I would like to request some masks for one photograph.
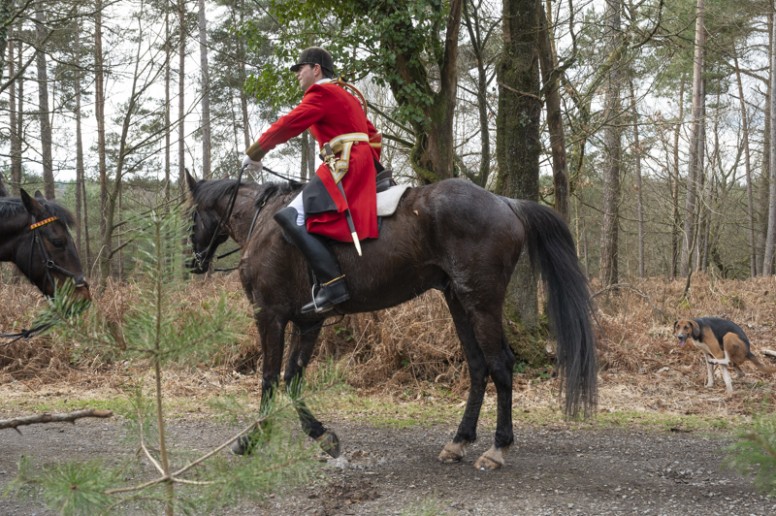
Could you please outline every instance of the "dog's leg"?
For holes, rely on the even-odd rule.
[[[713,369],[714,367],[709,359],[708,358],[705,362],[707,372],[707,376],[706,387],[709,388],[713,387],[714,383],[714,371]]]
[[[721,368],[723,377],[726,387],[726,391],[728,394],[732,394],[733,392],[732,380],[729,371],[727,367],[723,366]]]

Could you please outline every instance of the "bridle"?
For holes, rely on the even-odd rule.
[[[246,167],[241,167],[236,182],[235,186],[230,196],[228,207],[225,213],[221,216],[217,225],[206,248],[202,251],[198,252],[194,249],[191,270],[196,266],[197,270],[205,272],[204,268],[205,260],[214,253],[217,246],[216,241],[222,229],[226,230],[228,226],[228,222],[232,214],[241,183],[241,177]],[[263,199],[257,206],[246,238],[246,242],[250,237],[254,229],[260,212],[266,204],[267,199]],[[232,250],[211,258],[211,262],[224,258],[238,252],[241,248],[239,247]],[[266,167],[262,168],[269,173],[285,180],[290,183],[296,181],[285,177],[273,171]],[[215,268],[214,271],[221,272],[231,271],[237,269],[233,267],[234,268],[222,269]]]
[[[241,167],[239,174],[232,193],[231,193],[227,210],[219,219],[217,226],[212,235],[207,247],[202,251],[198,252],[192,249],[194,255],[191,269],[195,268],[199,271],[206,272],[204,268],[205,260],[214,253],[217,246],[216,241],[222,229],[226,231],[228,222],[231,217],[239,190],[242,174],[245,167]],[[219,259],[239,251],[239,247],[233,250],[214,258]]]
[[[55,283],[52,274],[53,270],[73,279],[76,288],[84,285],[83,284],[81,275],[73,272],[57,264],[50,256],[44,245],[43,239],[39,237],[38,229],[60,219],[56,216],[52,216],[42,220],[32,223],[29,227],[33,240],[30,250],[29,263],[29,270],[32,271],[33,262],[36,245],[40,251],[45,270],[46,278],[55,289]]]
[[[29,270],[32,271],[36,246],[39,249],[45,269],[46,279],[51,284],[53,289],[56,289],[56,284],[52,275],[52,271],[56,271],[73,279],[74,284],[76,288],[83,286],[84,284],[80,275],[62,267],[52,260],[37,230],[47,225],[60,219],[56,216],[52,216],[45,219],[34,222],[29,226],[29,230],[32,234],[32,243],[30,248],[29,265]],[[8,344],[12,343],[22,338],[27,339],[53,326],[52,322],[46,322],[37,325],[29,329],[25,329],[16,333],[6,333],[0,334],[0,338],[5,338],[12,339]]]

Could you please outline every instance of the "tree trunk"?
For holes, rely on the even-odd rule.
[[[639,128],[639,116],[637,106],[633,78],[629,80],[631,104],[631,110],[633,119],[634,157],[635,164],[637,224],[638,228],[638,270],[639,278],[644,279],[646,275],[645,242],[646,240],[645,213],[643,199],[643,186],[641,164],[641,148]]]
[[[210,95],[210,81],[209,76],[208,53],[207,21],[206,17],[205,0],[199,0],[199,32],[200,54],[201,78],[202,82],[201,121],[203,158],[202,171],[202,175],[203,179],[211,179],[212,175],[211,160],[211,151],[212,147],[211,138],[210,105],[209,99]]]
[[[178,182],[179,194],[183,195],[185,192],[185,119],[185,66],[186,32],[185,17],[186,11],[185,0],[178,0],[178,56],[179,60],[178,81],[178,166]]]
[[[471,50],[476,58],[477,76],[477,85],[476,94],[481,147],[479,169],[477,173],[468,173],[469,180],[483,187],[487,187],[490,174],[491,151],[490,140],[490,122],[488,114],[487,90],[488,80],[484,53],[486,49],[486,43],[482,39],[480,22],[476,8],[472,11],[468,7],[470,2],[464,2],[463,9],[463,17],[471,42]]]
[[[688,276],[690,271],[693,252],[696,243],[697,218],[696,201],[700,182],[702,178],[703,170],[704,147],[703,142],[703,105],[705,101],[705,96],[703,80],[705,44],[705,28],[704,19],[705,9],[704,0],[697,0],[696,9],[696,26],[695,33],[691,129],[689,147],[689,160],[685,206],[684,227],[680,268],[682,276]]]
[[[24,77],[20,77],[9,85],[9,120],[11,181],[10,190],[15,196],[19,196],[19,190],[21,182],[22,170],[22,126],[20,122],[22,118],[22,114],[20,110],[22,105],[22,100],[17,93],[17,83],[21,92]],[[15,52],[17,47],[15,43],[12,39],[8,44],[8,63],[9,76],[12,77],[16,74],[16,59]],[[20,57],[22,45],[20,41],[18,44]]]
[[[757,253],[755,235],[754,201],[752,179],[751,160],[749,142],[749,126],[748,113],[744,97],[743,86],[737,53],[733,54],[739,97],[739,101],[741,113],[741,124],[743,136],[745,176],[747,200],[747,213],[749,229],[749,242],[750,276],[754,277],[758,274],[757,263]]]
[[[763,274],[764,266],[763,261],[765,250],[765,242],[767,230],[767,219],[770,185],[770,179],[769,175],[772,152],[770,142],[772,125],[770,115],[766,112],[764,118],[764,125],[761,172],[761,185],[759,189],[756,236],[756,244],[761,253],[757,255],[758,261],[758,272]],[[765,103],[767,107],[771,104],[773,76],[774,71],[769,66],[769,79],[766,83]],[[769,53],[774,45],[773,39],[774,25],[774,11],[770,10],[768,14]],[[773,58],[769,55],[769,60]]]
[[[171,121],[171,78],[172,72],[171,68],[172,54],[172,32],[170,26],[170,6],[166,2],[163,7],[164,11],[164,18],[165,42],[164,55],[165,59],[164,68],[164,88],[165,94],[164,121],[166,129],[164,139],[164,173],[165,181],[164,196],[166,203],[170,203],[172,194],[171,189],[172,184],[171,171],[171,134],[172,130]]]
[[[540,4],[537,9],[539,14],[540,27],[539,42],[539,51],[548,129],[550,136],[550,143],[552,154],[552,162],[555,209],[568,221],[569,217],[569,184],[564,130],[562,116],[561,100],[559,90],[559,80],[556,69],[557,61],[553,47],[549,24],[551,13],[549,4],[546,12],[542,9],[541,0],[537,0]]]
[[[675,124],[673,134],[673,166],[670,167],[671,173],[672,224],[671,238],[672,248],[671,279],[675,279],[679,274],[680,269],[679,265],[681,244],[680,243],[682,222],[679,205],[680,161],[680,150],[679,146],[682,123],[681,123],[684,118],[684,102],[685,82],[682,77],[680,83],[678,107],[679,111],[678,118],[679,122]]]
[[[425,117],[418,117],[410,122],[416,139],[410,154],[410,162],[416,175],[422,183],[427,184],[454,176],[454,149],[453,128],[454,112],[457,100],[458,46],[463,0],[450,0],[449,12],[439,67],[439,86],[435,91],[429,79],[427,67],[420,60],[414,49],[407,49],[405,34],[413,29],[404,17],[406,13],[399,13],[391,2],[375,4],[384,10],[380,13],[397,19],[394,30],[385,32],[381,45],[395,53],[395,66],[386,76],[397,103],[414,105],[418,90],[429,99],[430,103]]]
[[[776,23],[772,23],[771,45],[769,50],[770,54],[770,83],[769,116],[771,129],[769,143],[770,150],[769,177],[770,181],[769,190],[768,213],[768,221],[765,245],[765,252],[763,262],[763,275],[770,276],[773,272],[774,246],[776,242],[776,162],[773,158],[776,147],[776,131],[773,130],[776,119],[776,95],[774,95],[774,90],[773,83],[776,78]]]
[[[608,72],[604,114],[605,123],[603,140],[606,159],[604,174],[603,199],[602,203],[603,215],[601,234],[601,247],[600,280],[605,287],[619,283],[618,255],[621,184],[620,176],[621,172],[622,151],[621,147],[622,131],[620,121],[621,116],[622,60],[621,56],[614,59]],[[621,28],[622,0],[607,0],[607,26],[611,34],[609,45],[609,54],[622,54],[622,33]]]
[[[95,15],[95,107],[97,130],[97,136],[98,168],[100,188],[100,239],[101,247],[98,253],[99,259],[98,273],[103,285],[105,280],[110,274],[110,261],[106,258],[110,251],[110,242],[109,238],[110,232],[107,222],[109,204],[108,199],[107,165],[106,148],[105,117],[104,78],[102,43],[102,0],[96,0]],[[106,238],[108,247],[106,248]]]
[[[80,68],[76,67],[74,71],[75,91],[75,108],[74,113],[76,124],[76,169],[75,192],[76,240],[77,247],[81,259],[83,263],[89,264],[88,258],[84,253],[85,246],[83,244],[83,230],[87,225],[87,220],[84,214],[85,209],[84,186],[84,179],[85,175],[84,166],[83,135],[81,111],[81,95],[82,87],[81,83],[82,79]],[[76,35],[73,39],[74,51],[74,55],[80,55],[80,36]],[[79,20],[79,35],[81,31],[81,24]]]
[[[499,89],[499,100],[497,120],[497,157],[499,168],[496,189],[498,193],[509,197],[533,200],[538,200],[539,188],[539,158],[541,151],[539,132],[541,108],[538,57],[538,35],[536,28],[539,22],[538,10],[542,7],[534,0],[505,0],[503,4],[503,52],[497,69]],[[506,313],[508,317],[519,320],[526,329],[533,330],[538,325],[537,282],[530,268],[527,257],[524,253],[508,287]]]
[[[250,122],[248,108],[248,98],[243,87],[239,89],[240,112],[243,131],[244,148],[240,150],[240,158],[242,158],[242,153],[254,142],[250,130]],[[244,84],[247,77],[246,67],[245,64],[247,60],[246,55],[246,47],[242,38],[238,38],[237,47],[237,61],[239,64],[238,70],[239,84]],[[242,26],[245,22],[245,10],[244,0],[239,1],[240,6],[238,10],[239,16],[239,25]]]
[[[0,84],[2,81],[3,73],[6,67],[6,52],[9,42],[9,33],[11,26],[11,9],[14,3],[13,0],[0,0]],[[13,51],[10,49],[8,62],[10,66],[9,69],[9,77],[13,77],[13,69],[11,68],[13,63]],[[2,180],[0,177],[0,183]]]
[[[55,199],[55,189],[53,171],[52,146],[52,131],[48,98],[49,94],[47,60],[45,52],[39,49],[36,56],[37,67],[39,123],[40,127],[41,145],[40,149],[43,169],[44,193],[47,199]],[[36,6],[36,33],[38,42],[42,45],[48,37],[45,25],[45,17],[46,7],[40,1]]]

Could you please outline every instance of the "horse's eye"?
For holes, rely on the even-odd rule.
[[[67,242],[64,238],[55,238],[51,239],[52,246],[53,245],[58,248],[63,248],[65,247]]]

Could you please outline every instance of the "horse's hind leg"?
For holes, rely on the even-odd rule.
[[[476,469],[487,470],[497,469],[504,465],[504,452],[510,447],[514,440],[512,424],[512,383],[513,379],[512,370],[515,360],[514,355],[501,333],[501,350],[494,355],[486,354],[487,365],[497,390],[497,426],[493,446],[481,456],[477,460],[474,465]]]
[[[437,458],[443,462],[459,462],[464,458],[466,446],[476,440],[476,430],[487,383],[487,370],[484,357],[476,341],[475,334],[464,309],[452,293],[446,292],[446,299],[468,364],[470,375],[470,389],[463,416],[453,440],[445,446]]]
[[[287,391],[294,404],[304,432],[310,437],[318,441],[322,449],[334,458],[338,457],[340,453],[339,440],[335,433],[326,429],[320,421],[311,412],[302,398],[303,376],[310,359],[322,327],[322,322],[318,322],[312,326],[296,328],[292,346],[291,346],[284,376]]]
[[[497,425],[493,446],[475,461],[474,466],[478,469],[488,470],[500,468],[505,464],[504,454],[514,441],[512,422],[512,370],[515,358],[504,337],[501,316],[501,304],[496,301],[500,298],[497,292],[485,292],[481,290],[470,292],[465,299],[458,298],[475,343],[464,346],[470,348],[475,347],[476,351],[469,352],[477,355],[476,365],[489,374],[495,385],[497,392]],[[478,393],[479,403],[476,408],[478,413],[482,400],[486,378],[481,380],[483,391]]]

